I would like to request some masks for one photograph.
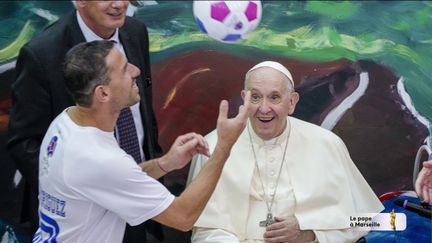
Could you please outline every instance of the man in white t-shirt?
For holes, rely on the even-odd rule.
[[[125,57],[115,46],[113,42],[104,40],[79,44],[70,50],[66,56],[64,71],[67,88],[77,105],[65,109],[51,124],[42,142],[39,160],[39,205],[40,227],[34,237],[33,242],[121,242],[126,224],[137,225],[149,219],[153,219],[168,226],[186,231],[190,229],[200,214],[213,191],[232,146],[244,128],[247,120],[250,94],[246,95],[245,106],[240,107],[238,117],[227,119],[228,105],[226,101],[221,102],[217,123],[218,135],[218,143],[212,155],[209,155],[208,147],[202,136],[194,133],[186,134],[178,137],[167,154],[159,158],[139,164],[118,146],[113,131],[121,110],[138,102],[140,98],[135,78],[141,73],[137,67],[129,63]],[[184,167],[192,157],[198,153],[210,156],[208,164],[193,184],[178,197],[174,196],[156,179],[173,170]]]

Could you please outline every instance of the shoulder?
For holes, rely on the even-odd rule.
[[[132,17],[126,16],[125,22],[121,29],[123,29],[131,33],[147,33],[147,27],[144,22],[141,21],[134,17]]]
[[[306,140],[308,139],[312,139],[316,141],[324,141],[334,143],[339,143],[341,140],[338,136],[331,131],[321,127],[315,124],[301,120],[297,118],[292,117],[288,117],[291,124],[293,131],[304,139]]]
[[[137,17],[126,16],[125,21],[125,26],[129,24],[136,25],[140,25],[145,26],[145,23],[142,21],[136,18]]]
[[[136,166],[135,161],[122,150],[118,146],[115,140],[99,134],[101,132],[95,131],[84,131],[80,129],[73,132],[70,136],[67,143],[64,145],[68,146],[65,155],[69,163],[67,163],[68,171],[81,171],[79,178],[83,179],[94,180],[94,177],[101,178],[109,178],[113,180],[123,177],[124,179],[130,169]],[[72,174],[68,179],[75,178]],[[86,173],[82,172],[85,167]]]
[[[62,49],[66,50],[69,42],[72,29],[70,27],[74,20],[75,15],[74,12],[71,12],[61,18],[56,22],[45,29],[45,30],[38,34],[24,46],[23,51],[27,51],[31,50],[31,52],[37,55],[44,57],[48,55],[63,55],[61,51]],[[56,51],[53,50],[55,47]]]
[[[52,47],[52,42],[57,40],[60,44],[60,41],[66,38],[69,31],[68,27],[72,24],[74,20],[75,14],[74,12],[70,12],[61,18],[56,22],[52,24],[40,33],[35,36],[27,45],[33,48],[48,47]]]

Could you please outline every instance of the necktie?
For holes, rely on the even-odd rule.
[[[141,163],[141,157],[139,143],[137,134],[131,110],[129,107],[122,109],[117,121],[117,125],[118,139],[120,147],[127,153],[132,156],[137,163]]]

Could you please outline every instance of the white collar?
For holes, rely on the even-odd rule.
[[[77,20],[80,28],[83,34],[86,41],[87,42],[89,42],[97,40],[103,40],[103,38],[102,38],[93,32],[85,23],[80,15],[79,11],[76,11]],[[112,40],[116,42],[116,43],[120,43],[119,37],[119,33],[118,28],[117,28],[114,34],[109,40]]]
[[[289,129],[288,128],[289,126],[287,125],[282,133],[278,136],[268,140],[264,140],[257,135],[253,129],[251,123],[249,119],[248,118],[247,126],[251,127],[250,128],[250,132],[252,137],[252,141],[257,144],[261,146],[274,145],[280,145],[284,143],[286,141],[288,134]],[[287,123],[292,121],[289,120],[289,116],[287,116]]]

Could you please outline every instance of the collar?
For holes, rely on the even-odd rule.
[[[250,120],[248,118],[247,124],[247,128],[245,129],[249,129],[250,133],[252,137],[252,141],[257,144],[261,147],[262,146],[276,145],[280,145],[284,144],[287,138],[289,130],[289,127],[288,122],[291,123],[290,119],[291,118],[287,117],[287,124],[282,134],[269,140],[264,140],[259,137],[255,132],[252,127]]]
[[[76,11],[77,20],[80,28],[83,34],[86,41],[87,42],[98,40],[103,40],[103,38],[102,38],[93,32],[85,23],[80,15],[79,11]],[[112,40],[116,42],[114,43],[120,43],[119,36],[119,32],[118,28],[117,28],[114,34],[109,40]]]

